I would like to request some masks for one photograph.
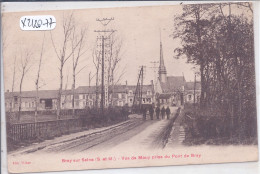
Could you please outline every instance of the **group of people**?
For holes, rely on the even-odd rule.
[[[154,109],[153,105],[152,107],[151,105],[148,109],[151,121],[152,119],[153,121],[154,113],[155,112],[157,120],[158,118],[159,120],[161,114],[161,118],[164,119],[165,117],[166,115],[168,120],[170,117],[171,112],[169,106],[167,106],[166,110],[164,106],[160,109],[160,107],[158,106]],[[147,108],[143,107],[142,110],[143,115],[143,119],[146,120]]]

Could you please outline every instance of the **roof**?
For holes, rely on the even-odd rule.
[[[186,82],[185,78],[182,76],[169,76],[167,77],[167,81],[166,83],[162,83],[161,81],[161,85],[163,92],[174,92],[178,90],[181,90],[182,86],[185,86]]]
[[[96,86],[80,86],[76,89],[76,93],[80,94],[83,93],[95,93],[96,91]],[[115,85],[114,88],[114,92],[117,93],[123,93],[127,91],[127,86],[125,85]],[[110,86],[109,91],[112,91],[112,87],[111,88]]]
[[[38,93],[38,97],[42,99],[52,99],[57,98],[58,94],[58,90],[39,90]],[[36,91],[22,91],[21,94],[22,98],[35,98],[36,96]],[[11,98],[13,96],[19,96],[19,92],[6,92],[5,95],[6,98]]]
[[[38,93],[39,98],[44,99],[54,99],[58,97],[58,90],[39,90]],[[96,86],[79,86],[79,87],[75,89],[75,93],[78,94],[89,94],[87,93],[94,94],[96,91]],[[124,93],[128,91],[128,90],[132,90],[134,92],[136,88],[136,86],[132,85],[115,85],[114,88],[114,93]],[[36,94],[36,93],[35,89],[34,91],[22,91],[21,96],[24,98],[35,98]],[[19,96],[19,92],[5,92],[5,98],[11,98],[14,96]],[[152,85],[143,85],[143,92],[145,92],[149,90],[153,91]],[[68,95],[72,95],[72,90],[64,90],[63,89],[62,94]]]
[[[127,91],[127,86],[125,85],[114,85],[113,89],[114,87],[114,92],[117,93],[123,93]],[[112,87],[110,87],[110,91],[112,91]]]
[[[79,87],[75,89],[75,93],[79,94],[84,93],[95,93],[96,89],[96,86],[79,86]]]
[[[153,86],[151,85],[143,85],[142,90],[142,92],[147,92],[149,89],[152,93],[153,89]],[[136,85],[129,85],[126,87],[128,91],[131,90],[132,90],[134,93],[136,89]]]
[[[194,90],[194,84],[196,83],[192,82],[186,82],[185,86],[185,90]],[[201,85],[200,81],[197,81],[195,86],[195,90],[201,90]]]

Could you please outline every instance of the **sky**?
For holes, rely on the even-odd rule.
[[[142,65],[145,66],[145,78],[144,83],[148,85],[155,76],[152,61],[159,61],[160,57],[160,40],[162,43],[164,60],[168,76],[181,76],[184,74],[186,81],[194,81],[194,65],[186,63],[186,58],[174,59],[174,49],[181,46],[180,40],[174,40],[169,36],[173,33],[174,20],[174,16],[181,13],[181,6],[175,6],[141,7],[134,7],[98,9],[89,9],[73,10],[73,15],[75,22],[75,26],[79,28],[83,27],[87,28],[86,44],[85,45],[86,52],[81,58],[78,70],[86,66],[78,75],[76,81],[76,87],[81,86],[89,85],[89,73],[95,75],[95,68],[92,60],[92,51],[95,46],[97,33],[93,32],[104,27],[95,19],[100,18],[114,18],[106,28],[116,30],[115,34],[122,42],[121,60],[118,66],[117,72],[125,72],[120,82],[122,84],[128,83],[134,86],[137,82],[138,71]],[[35,83],[43,38],[45,34],[44,45],[43,60],[40,77],[40,89],[59,89],[59,69],[58,71],[59,62],[53,47],[50,36],[50,31],[22,31],[19,26],[19,21],[22,16],[33,15],[54,15],[57,21],[55,29],[51,31],[56,49],[61,49],[63,37],[62,26],[62,22],[72,11],[68,10],[56,10],[58,11],[26,12],[16,12],[4,13],[3,18],[3,27],[4,49],[3,53],[4,59],[4,79],[5,91],[11,90],[14,67],[16,69],[14,91],[18,91],[21,76],[20,63],[23,58],[26,51],[30,52],[32,56],[29,63],[31,68],[26,75],[23,84],[22,90],[26,91],[31,90],[35,90]],[[64,88],[70,89],[72,85],[72,61],[70,58],[66,63],[64,69]],[[95,77],[91,81],[91,85],[95,85]],[[14,66],[15,56],[17,61]],[[68,48],[68,55],[70,51]]]

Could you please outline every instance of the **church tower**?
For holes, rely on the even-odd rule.
[[[158,71],[159,75],[159,78],[160,82],[165,83],[166,83],[167,79],[167,73],[166,68],[164,64],[163,53],[162,47],[162,43],[160,40],[160,58],[159,73]]]

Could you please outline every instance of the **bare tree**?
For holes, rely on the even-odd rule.
[[[238,7],[239,9],[241,5],[241,7],[243,7],[248,8],[246,9],[250,10],[251,13],[253,13],[252,3],[250,2],[235,2],[234,5],[235,3]]]
[[[15,57],[13,65],[13,72],[12,87],[12,96],[14,91],[15,78],[16,72],[16,54]],[[13,96],[12,97],[12,102],[11,102],[12,104],[11,109],[11,113],[13,111],[14,103],[14,96]]]
[[[85,67],[86,69],[86,65],[81,68],[82,69],[77,70],[78,68],[79,62],[82,57],[86,51],[85,47],[86,43],[86,33],[87,29],[82,27],[80,33],[77,33],[76,27],[74,27],[71,41],[72,50],[73,50],[72,57],[73,71],[73,76],[72,93],[73,93],[72,98],[72,100],[73,116],[75,112],[75,91],[76,81],[76,77]],[[78,47],[74,49],[72,48],[76,47],[73,45],[78,44]]]
[[[8,35],[6,33],[5,35],[6,29],[7,29],[11,26],[8,25],[3,23],[4,20],[2,20],[2,21],[1,24],[2,29],[1,30],[2,45],[2,47],[3,53],[5,51],[8,46],[7,39]],[[4,17],[4,16],[2,12],[1,17],[3,19]]]
[[[122,78],[125,74],[126,72],[127,64],[124,66],[125,67],[120,70],[122,71],[119,71],[119,65],[117,70],[116,68],[116,71],[114,73],[114,79],[113,84],[114,86],[119,84],[119,83],[122,79]]]
[[[118,73],[118,78],[119,79],[115,80],[116,71],[120,62],[122,58],[122,47],[123,41],[118,36],[112,35],[110,40],[109,51],[108,66],[108,77],[109,87],[111,92],[109,96],[111,96],[110,98],[110,102],[112,105],[112,98],[114,90],[114,87],[116,83],[118,83],[125,72],[124,71],[119,74]]]
[[[65,91],[67,91],[68,84],[69,74],[69,67],[67,70],[66,80],[65,87]],[[68,104],[67,103],[68,97],[69,97],[70,97],[70,93],[69,96],[68,96],[66,92],[64,96],[65,97],[63,103],[64,101],[64,105]]]
[[[95,73],[92,77],[91,74],[91,72],[89,72],[89,88],[91,86],[91,82],[92,80],[96,75]]]
[[[35,105],[35,123],[37,120],[38,108],[39,100],[38,93],[39,87],[39,83],[41,68],[42,64],[43,52],[45,37],[45,31],[44,34],[42,44],[40,56],[38,67],[38,70],[36,79],[35,84],[36,90]]]
[[[65,64],[72,55],[74,51],[77,47],[79,44],[79,42],[75,44],[75,46],[71,49],[73,50],[68,50],[68,46],[70,39],[71,38],[74,26],[73,13],[71,13],[70,16],[67,17],[63,16],[63,26],[62,24],[64,38],[63,39],[62,45],[60,49],[58,50],[56,47],[55,42],[54,44],[52,33],[50,32],[52,44],[54,48],[55,52],[60,64],[58,67],[59,71],[60,80],[60,84],[57,101],[57,119],[60,119],[61,100],[61,97],[63,85],[63,69]]]
[[[18,117],[18,121],[20,121],[21,113],[22,96],[22,91],[23,81],[25,76],[31,67],[30,65],[31,57],[31,53],[27,50],[23,52],[21,52],[20,61],[20,62],[19,66],[20,64],[19,70],[21,71],[21,75],[19,87],[19,102]]]

